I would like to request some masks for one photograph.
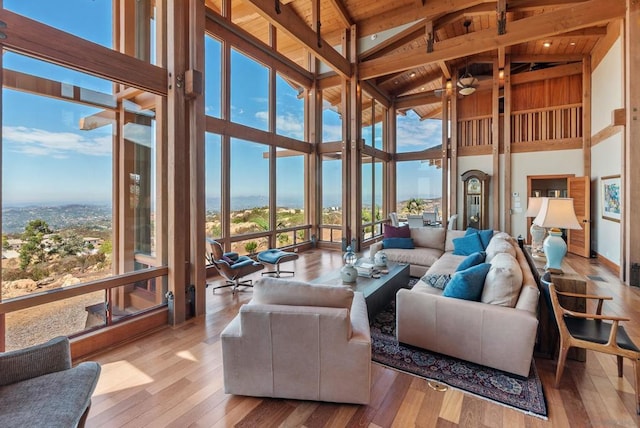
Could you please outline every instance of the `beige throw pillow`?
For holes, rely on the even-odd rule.
[[[485,251],[486,253],[486,262],[492,262],[492,260],[497,254],[502,253],[506,253],[516,258],[516,251],[513,245],[506,239],[494,236],[490,241]]]
[[[329,307],[350,309],[352,304],[354,293],[351,288],[344,286],[334,286],[310,284],[306,282],[275,278],[267,277],[259,279],[254,285],[253,290],[253,304],[265,304],[299,306]]]
[[[427,227],[411,228],[411,236],[414,241],[414,245],[417,247],[423,247],[437,249],[444,251],[445,245],[445,238],[446,230],[443,228]]]
[[[523,277],[521,269],[515,257],[507,253],[498,253],[491,261],[491,267],[486,277],[480,302],[510,307],[515,307],[521,290]]]

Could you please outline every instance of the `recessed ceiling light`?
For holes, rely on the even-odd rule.
[[[399,84],[399,81],[398,80],[394,80],[394,84],[397,84],[395,85]]]
[[[550,41],[546,41],[544,42],[543,43],[543,47],[548,48],[550,47],[552,43]]]
[[[570,42],[570,46],[575,46],[576,44],[576,42]]]
[[[411,72],[410,74],[410,78],[411,76],[412,78],[416,76],[416,73],[415,72]]]
[[[424,91],[426,89],[423,87],[421,87],[421,91]]]
[[[377,38],[377,34],[373,34],[370,36],[371,40],[375,40]]]

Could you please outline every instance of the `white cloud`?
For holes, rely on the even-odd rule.
[[[73,154],[79,154],[95,156],[112,156],[112,136],[103,134],[99,135],[87,132],[86,136],[79,133],[65,132],[53,132],[41,129],[18,126],[3,126],[3,139],[5,147],[12,151],[33,156],[46,156],[58,158],[66,158]]]
[[[397,124],[397,142],[398,146],[411,147],[411,150],[422,150],[442,144],[441,127],[441,122],[438,120],[428,120],[420,121],[416,114],[411,112],[405,117],[398,117]]]

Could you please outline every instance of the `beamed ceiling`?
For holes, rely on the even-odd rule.
[[[369,84],[363,86],[363,123],[371,123],[371,92],[377,92],[376,98],[384,95],[386,104],[395,99],[400,113],[412,108],[422,119],[441,116],[443,86],[448,78],[455,80],[467,70],[478,79],[477,91],[490,90],[495,62],[502,69],[507,58],[511,61],[511,75],[582,61],[607,33],[607,23],[625,16],[625,0],[514,0],[510,1],[454,0],[231,0],[231,21],[296,64],[308,70],[308,55],[313,54],[323,65],[318,74],[323,90],[323,98],[339,110],[342,91],[339,78],[351,76],[353,65],[339,53],[343,39],[348,41],[354,28],[360,46],[356,59],[358,76]],[[222,15],[223,0],[206,0],[207,7]],[[376,103],[376,117],[383,112],[383,107]],[[320,38],[315,31],[320,22]]]

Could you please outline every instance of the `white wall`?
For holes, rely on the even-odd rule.
[[[621,266],[621,224],[610,220],[601,219],[601,177],[621,174],[624,138],[623,131],[591,147],[591,155],[592,159],[591,180],[592,186],[591,191],[592,249],[615,264]],[[592,131],[593,135],[612,124],[612,116],[614,109],[624,108],[624,75],[623,66],[624,62],[622,41],[620,37],[592,73]]]
[[[549,152],[541,152],[519,153],[512,154],[512,193],[517,193],[520,198],[521,206],[521,212],[513,212],[511,215],[511,235],[515,237],[522,235],[526,240],[527,232],[527,220],[524,215],[527,207],[527,176],[538,175],[573,174],[576,176],[582,176],[584,170],[583,153],[581,148],[576,150],[564,150]],[[514,202],[512,198],[512,207]]]

